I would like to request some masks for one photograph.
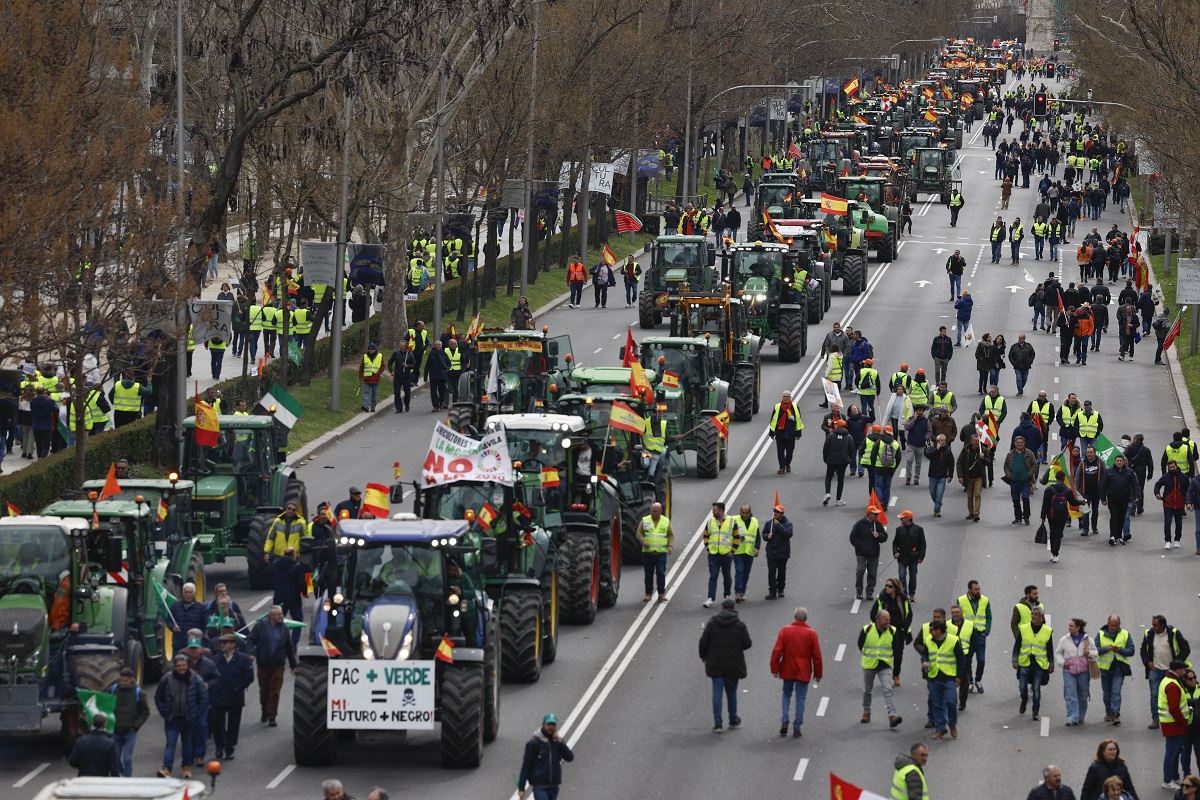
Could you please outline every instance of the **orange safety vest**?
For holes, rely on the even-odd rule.
[[[586,282],[586,272],[583,264],[576,262],[571,262],[568,266],[568,282]]]

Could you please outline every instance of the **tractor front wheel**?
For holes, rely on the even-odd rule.
[[[843,259],[842,272],[843,294],[851,296],[861,295],[865,287],[866,271],[864,257],[858,254],[846,254]]]
[[[272,588],[272,583],[269,570],[269,564],[265,557],[265,548],[268,534],[275,517],[270,514],[258,514],[253,517],[249,524],[247,535],[246,551],[247,571],[250,587],[256,590],[262,590]]]
[[[593,622],[597,613],[600,576],[600,558],[597,547],[597,537],[595,531],[589,528],[581,530],[568,530],[567,541],[569,563],[563,613],[564,620],[571,624],[589,624]]]
[[[336,761],[338,749],[338,737],[327,726],[328,688],[328,670],[326,661],[301,661],[295,672],[293,699],[293,746],[295,762],[300,766],[330,766]]]
[[[696,467],[697,477],[709,479],[718,477],[720,469],[719,465],[721,445],[721,437],[716,427],[708,418],[704,418],[695,433],[696,439]]]
[[[501,602],[500,621],[502,679],[507,682],[533,683],[539,679],[542,666],[541,591],[522,587],[506,589]]]
[[[441,760],[444,768],[477,768],[481,763],[483,752],[485,728],[484,696],[485,678],[483,666],[475,663],[467,663],[460,665],[448,665],[444,671],[440,687],[441,727]]]
[[[785,309],[780,312],[779,333],[779,357],[781,361],[791,363],[799,362],[802,356],[801,344],[806,322],[803,315],[800,311],[792,309]]]
[[[740,421],[749,421],[753,419],[755,388],[755,377],[753,368],[747,365],[746,367],[737,369],[733,377],[733,382],[730,390],[734,403],[733,419]]]

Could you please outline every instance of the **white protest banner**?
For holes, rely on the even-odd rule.
[[[828,404],[841,406],[842,403],[840,395],[840,391],[837,383],[827,378],[822,378],[822,383],[826,399]]]
[[[338,246],[337,242],[301,241],[301,260],[305,282],[310,285],[317,284],[332,286],[338,273],[337,256]]]
[[[443,485],[463,480],[478,481],[491,481],[505,485],[513,485],[514,474],[504,431],[500,430],[489,432],[480,441],[461,434],[438,421],[435,428],[423,467],[422,482],[425,486]]]
[[[233,302],[228,300],[208,301],[192,299],[188,301],[189,318],[193,328],[193,341],[199,345],[217,336],[227,344],[232,341],[232,314]]]

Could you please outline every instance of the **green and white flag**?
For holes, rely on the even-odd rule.
[[[304,410],[302,405],[276,382],[259,401],[254,411],[266,414],[271,414],[271,407],[275,406],[274,417],[288,429],[292,429]]]
[[[76,689],[80,706],[89,731],[92,726],[92,722],[96,713],[103,712],[107,717],[107,724],[106,729],[109,734],[113,733],[115,728],[115,712],[117,704],[116,695],[80,689]]]
[[[171,609],[176,601],[176,599],[156,577],[152,575],[151,578],[152,587],[158,597],[160,605],[167,616],[170,619],[173,626],[177,625],[172,613]]]
[[[1112,467],[1116,456],[1123,454],[1123,451],[1102,433],[1098,433],[1094,441],[1094,445],[1098,458],[1104,463],[1106,467]]]
[[[306,627],[306,623],[288,618],[284,618],[284,624],[287,629],[292,630],[301,628]]]

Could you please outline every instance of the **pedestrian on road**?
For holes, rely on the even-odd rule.
[[[1066,482],[1066,474],[1059,470],[1056,475],[1056,483],[1048,487],[1041,504],[1040,521],[1048,526],[1048,537],[1052,555],[1051,562],[1057,564],[1064,530],[1070,519],[1070,508],[1080,506],[1081,500]]]
[[[963,196],[958,189],[952,189],[950,195],[948,204],[950,212],[950,223],[951,227],[956,227],[959,215],[965,203]]]
[[[572,257],[567,269],[567,281],[570,294],[568,308],[581,308],[583,288],[587,279],[587,272],[585,267],[578,257]]]
[[[1134,514],[1144,514],[1144,507],[1143,498],[1145,484],[1148,478],[1153,478],[1155,461],[1152,453],[1144,442],[1144,434],[1135,432],[1129,445],[1125,446],[1124,453],[1126,461],[1138,481]]]
[[[591,270],[595,303],[595,308],[606,308],[608,288],[616,285],[616,277],[612,267],[603,261],[599,261]]]
[[[656,584],[660,602],[666,602],[665,577],[667,557],[673,553],[674,535],[670,519],[663,515],[663,505],[659,502],[654,502],[651,507],[650,515],[642,519],[642,523],[638,530],[638,539],[642,552],[645,588],[644,603],[651,600]]]
[[[776,403],[769,427],[769,437],[775,441],[779,474],[790,472],[796,439],[802,437],[803,424],[798,406],[792,402],[792,395],[790,391],[783,391],[780,403]]]
[[[770,660],[770,668],[773,675],[782,680],[782,710],[780,736],[787,736],[793,693],[795,696],[795,712],[792,718],[793,738],[801,738],[807,693],[810,681],[815,685],[823,678],[823,662],[817,632],[808,625],[808,611],[800,606],[794,613],[794,621],[780,630],[773,648]]]
[[[736,544],[733,553],[733,560],[735,577],[734,590],[734,598],[736,602],[744,602],[748,582],[754,559],[760,552],[759,531],[759,522],[752,514],[750,504],[743,504],[739,510],[739,516],[733,519],[733,525],[738,529],[734,537]]]
[[[1038,465],[1033,451],[1025,447],[1025,438],[1018,435],[1014,440],[1013,447],[1004,460],[1004,480],[1009,484],[1014,513],[1012,524],[1030,524],[1030,492],[1036,492],[1036,483],[1038,476]]]
[[[173,631],[182,638],[186,638],[186,632],[192,628],[204,629],[208,620],[208,608],[204,602],[196,597],[196,587],[194,583],[188,582],[183,585],[181,592],[182,596],[171,605],[170,617],[174,622]]]
[[[1138,321],[1138,315],[1137,311],[1132,303],[1127,303],[1118,310],[1116,315],[1120,348],[1119,353],[1119,361],[1124,361],[1127,353],[1132,361],[1136,342],[1140,338],[1137,331]]]
[[[1009,347],[1008,355],[1009,361],[1013,369],[1016,385],[1016,396],[1022,396],[1024,387],[1028,380],[1029,372],[1036,357],[1036,353],[1032,344],[1027,343],[1025,333],[1019,333],[1018,341]]]
[[[973,299],[968,291],[964,290],[954,305],[956,312],[956,345],[961,345],[964,332],[970,325],[973,306]]]
[[[286,615],[299,622],[303,622],[303,599],[307,592],[307,583],[305,577],[309,571],[296,557],[296,549],[290,546],[285,548],[283,555],[272,560],[270,566],[274,593],[273,603],[283,609]],[[296,627],[291,633],[294,646],[299,642],[300,629]]]
[[[1081,791],[1081,797],[1095,797],[1107,800],[1107,796],[1101,793],[1109,778],[1120,779],[1126,796],[1135,800],[1137,796],[1128,768],[1120,754],[1119,744],[1113,739],[1104,739],[1099,743],[1093,763],[1089,767]]]
[[[1113,466],[1105,471],[1101,486],[1100,494],[1102,503],[1109,509],[1110,546],[1118,539],[1124,543],[1131,538],[1131,519],[1135,506],[1135,501],[1140,500],[1140,486],[1134,473],[1128,466],[1124,455],[1119,454],[1114,457]],[[1181,515],[1186,493],[1186,480],[1180,474],[1177,489],[1178,495],[1170,500],[1179,507]],[[1176,529],[1175,548],[1180,547],[1182,517],[1180,516]]]
[[[893,642],[892,664],[893,686],[901,686],[900,677],[905,646],[912,643],[911,627],[912,623],[912,611],[910,599],[906,595],[900,582],[896,577],[889,577],[869,613],[872,620],[881,612],[887,611],[895,631]]]
[[[116,684],[109,689],[109,693],[116,696],[113,741],[121,768],[121,776],[132,777],[132,759],[139,731],[150,718],[149,706],[141,687],[136,685],[136,675],[131,667],[122,667]]]
[[[301,538],[307,535],[308,527],[304,519],[299,515],[296,502],[290,501],[285,504],[284,512],[274,519],[268,532],[264,545],[264,560],[269,564],[274,558],[281,558],[288,549],[295,551],[299,547]],[[206,627],[208,614],[206,605],[203,607],[203,622],[193,627]],[[179,615],[174,616],[179,623],[183,622]],[[185,600],[188,594],[184,591]]]
[[[926,554],[926,538],[922,527],[915,524],[913,512],[906,509],[899,513],[900,523],[892,542],[892,554],[898,565],[900,587],[905,588],[910,601],[915,602],[916,598],[918,565],[922,563]]]
[[[362,491],[357,487],[351,486],[348,490],[348,497],[336,505],[334,509],[334,517],[339,520],[343,518],[342,511],[346,512],[347,518],[356,519],[360,517],[362,502]]]
[[[972,433],[968,443],[959,454],[956,463],[956,470],[960,485],[965,487],[967,495],[967,519],[980,522],[982,488],[987,478],[988,468],[992,458],[992,449],[981,441],[978,433]]]
[[[854,443],[854,452],[851,464],[848,472],[850,477],[863,477],[865,468],[862,460],[869,430],[874,419],[873,414],[869,415],[862,413],[857,406],[851,405],[847,410],[845,421]]]
[[[949,337],[946,326],[940,326],[938,334],[933,340],[931,346],[931,356],[934,362],[934,383],[940,385],[946,382],[948,365],[953,356],[955,345]]]
[[[881,509],[886,509],[890,503],[892,482],[895,474],[900,465],[902,443],[893,438],[893,427],[885,424],[878,439],[871,449],[871,459],[870,464],[873,470],[873,487]]]
[[[1171,661],[1186,661],[1190,654],[1190,645],[1181,633],[1175,627],[1168,625],[1165,616],[1159,614],[1152,617],[1151,627],[1146,631],[1140,646],[1139,653],[1149,685],[1150,697],[1151,723],[1148,727],[1152,729],[1159,727],[1161,697],[1159,685],[1171,667]]]
[[[1019,713],[1024,715],[1032,693],[1032,718],[1035,722],[1040,719],[1041,690],[1043,683],[1043,674],[1052,674],[1055,666],[1050,659],[1050,645],[1053,633],[1052,628],[1044,623],[1044,611],[1040,608],[1032,608],[1030,612],[1030,622],[1018,625],[1019,640],[1012,659],[1013,667],[1017,674],[1020,699]]]
[[[771,600],[785,596],[787,562],[790,557],[790,543],[793,533],[792,523],[786,518],[784,506],[777,504],[773,506],[773,518],[763,526],[762,534],[765,545],[765,553],[767,564],[768,593],[764,599]]]
[[[1184,680],[1188,668],[1185,660],[1175,659],[1170,662],[1169,669],[1162,677],[1157,696],[1158,713],[1155,719],[1161,729],[1165,747],[1163,770],[1163,789],[1176,790],[1180,788],[1179,762],[1185,738],[1193,716],[1193,710],[1189,701],[1196,686],[1185,687]]]
[[[1162,359],[1165,341],[1172,325],[1169,308],[1164,306],[1152,323],[1152,327],[1156,337],[1157,345],[1154,364],[1161,365],[1165,364]]]
[[[967,593],[958,598],[957,606],[961,611],[963,619],[970,623],[973,633],[969,651],[965,653],[965,671],[961,676],[968,684],[967,693],[984,693],[982,679],[986,663],[986,647],[992,624],[992,617],[989,598],[983,595],[978,580],[969,580],[967,586]],[[971,661],[975,661],[974,678],[972,682]],[[960,698],[964,695],[960,692]]]
[[[368,344],[367,353],[363,355],[358,371],[360,380],[362,384],[363,396],[362,411],[374,412],[378,399],[378,391],[382,367],[383,358],[374,342]]]
[[[1097,662],[1097,655],[1091,640],[1086,634],[1086,622],[1079,618],[1072,618],[1068,624],[1068,633],[1059,640],[1054,652],[1055,662],[1063,673],[1063,691],[1066,710],[1066,719],[1065,723],[1068,727],[1083,724],[1087,711],[1090,692],[1090,664]]]
[[[922,672],[926,680],[929,703],[932,713],[935,731],[931,737],[936,740],[943,739],[948,732],[952,738],[957,738],[957,697],[960,675],[965,675],[965,659],[962,645],[958,636],[948,633],[946,621],[938,619],[928,624],[919,639],[914,642],[914,647],[922,658]]]
[[[733,600],[725,599],[722,603],[722,610],[708,621],[699,640],[699,655],[705,666],[705,672],[712,682],[713,733],[723,732],[722,707],[722,695],[725,696],[728,707],[730,729],[738,727],[741,721],[737,711],[737,694],[739,681],[747,677],[747,670],[744,652],[751,647],[751,639],[745,623],[740,620]]]
[[[630,254],[621,269],[624,283],[626,298],[626,308],[632,308],[637,302],[638,283],[641,276],[641,267]],[[732,211],[731,206],[731,213],[737,213]]]
[[[1043,782],[1033,787],[1027,796],[1027,800],[1076,800],[1076,796],[1071,788],[1063,784],[1061,771],[1055,765],[1049,765],[1043,769]]]
[[[108,718],[104,712],[97,712],[93,715],[91,731],[76,741],[68,759],[69,765],[77,769],[77,777],[122,777],[123,773],[119,763],[116,745],[106,730]]]
[[[322,786],[324,800],[354,800],[354,798],[350,797],[345,793],[343,785],[340,781],[333,779],[323,781]]]
[[[928,800],[929,794],[923,770],[928,760],[929,754],[927,746],[922,743],[914,743],[910,749],[910,754],[897,756],[894,761],[894,772],[891,796],[892,800]]]
[[[966,265],[965,257],[963,258],[959,249],[956,249],[946,262],[945,269],[948,277],[950,290],[950,302],[955,302],[962,295],[962,277],[964,273]]]
[[[187,646],[185,651],[188,657],[189,668],[201,678],[211,704],[211,690],[219,680],[219,674],[215,664],[209,656],[210,652],[203,645],[203,631],[194,627],[187,632]],[[209,730],[209,713],[206,712],[202,717],[193,721],[191,734],[192,750],[186,753],[185,763],[190,763],[197,767],[203,767],[205,763],[205,755]]]
[[[1100,672],[1102,692],[1105,708],[1105,721],[1120,726],[1121,696],[1124,678],[1131,676],[1130,658],[1134,653],[1134,647],[1129,632],[1121,628],[1121,618],[1117,615],[1110,615],[1104,628],[1099,631],[1096,637],[1097,661]]]
[[[978,375],[978,391],[980,395],[984,395],[989,384],[989,376],[994,364],[993,345],[990,333],[985,332],[976,346],[975,352],[976,368]]]
[[[710,608],[715,602],[718,573],[723,579],[723,599],[730,598],[732,590],[732,579],[731,572],[732,558],[737,532],[732,520],[725,515],[725,502],[717,501],[712,503],[712,513],[706,524],[705,545],[708,551],[709,582],[707,597],[703,607]]]
[[[430,394],[434,412],[448,408],[447,385],[449,379],[451,365],[440,340],[434,343],[425,364],[423,376],[425,381],[430,387]],[[374,412],[374,403],[370,409]]]
[[[823,460],[826,466],[824,505],[828,505],[831,498],[832,479],[836,476],[837,481],[836,492],[836,506],[846,505],[842,498],[846,468],[853,462],[855,447],[853,439],[844,420],[834,420],[823,444]]]
[[[155,695],[156,708],[163,718],[166,739],[163,756],[163,765],[157,774],[161,777],[171,777],[177,743],[181,749],[182,778],[191,778],[191,766],[188,757],[192,750],[192,733],[194,724],[208,714],[208,696],[202,678],[190,669],[188,655],[179,651],[173,656],[171,673],[159,681]]]
[[[1076,493],[1088,503],[1089,511],[1080,518],[1080,536],[1087,536],[1089,527],[1093,535],[1098,534],[1099,512],[1101,488],[1107,469],[1097,455],[1094,447],[1090,446],[1085,449],[1083,458],[1076,467],[1073,479],[1073,487]]]
[[[406,341],[401,341],[398,347],[391,355],[387,364],[388,369],[393,379],[393,389],[395,409],[395,413],[401,413],[410,410],[412,388],[420,379],[416,357],[409,349]]]
[[[930,497],[933,503],[933,517],[941,517],[941,510],[946,486],[949,479],[955,475],[955,463],[950,441],[945,434],[939,434],[935,442],[926,448],[924,455],[929,464],[927,470]],[[948,411],[943,410],[943,414],[948,415]]]
[[[890,614],[885,610],[879,610],[871,624],[865,625],[859,633],[857,644],[861,654],[861,663],[863,671],[863,715],[859,722],[870,723],[874,684],[878,682],[882,690],[889,721],[889,727],[894,728],[901,724],[902,718],[898,715],[894,700],[894,684],[892,674],[892,663],[896,630],[890,623]]]
[[[210,722],[215,748],[215,757],[219,759],[232,760],[238,742],[246,689],[254,682],[254,671],[251,657],[238,651],[238,639],[235,634],[227,633],[220,636],[220,654],[216,656],[215,663],[219,678],[210,691],[211,718]]]
[[[261,721],[272,727],[277,727],[276,719],[284,678],[284,668],[286,664],[295,673],[297,662],[293,642],[284,625],[282,608],[274,604],[269,611],[267,619],[258,622],[250,629],[249,642],[254,649],[261,710]]]
[[[866,578],[866,600],[873,600],[880,549],[880,545],[888,540],[888,532],[878,520],[878,515],[884,510],[873,503],[867,507],[864,517],[858,520],[852,528],[849,539],[855,553],[856,559],[855,586],[857,599],[863,599],[864,583],[864,574]]]
[[[534,800],[557,800],[562,780],[562,762],[573,762],[575,755],[557,732],[558,720],[554,713],[544,715],[541,727],[526,744],[520,774],[517,780],[518,798],[523,800],[528,793],[526,785],[532,790]]]

